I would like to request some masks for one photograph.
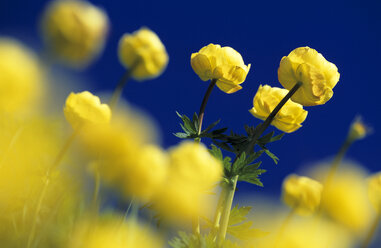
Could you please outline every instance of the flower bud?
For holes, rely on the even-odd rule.
[[[111,110],[107,104],[101,104],[99,97],[92,95],[89,91],[85,91],[80,93],[70,93],[66,100],[64,108],[64,113],[67,120],[71,125],[75,129],[76,129],[83,124],[97,124],[108,123],[111,118]]]
[[[251,66],[250,64],[246,66],[241,55],[231,47],[222,47],[219,45],[210,44],[200,49],[200,51],[191,55],[191,65],[195,73],[199,76],[201,80],[205,81],[213,79],[217,80],[216,84],[218,88],[226,93],[231,94],[243,88],[239,85],[244,82]]]
[[[41,97],[43,89],[43,71],[39,64],[37,56],[31,51],[15,40],[8,38],[0,38],[0,111],[11,112],[18,112],[22,111],[27,112],[31,107],[36,105]]]
[[[289,55],[282,58],[278,71],[278,78],[283,87],[289,90],[298,82],[302,82],[303,84],[291,98],[292,100],[305,106],[323,105],[333,96],[333,89],[339,80],[340,75],[336,66],[332,63],[327,61],[322,55],[312,48],[306,47],[299,47],[292,51]]]
[[[48,5],[42,17],[41,24],[42,34],[45,42],[54,55],[71,66],[80,68],[86,66],[94,60],[100,53],[103,49],[109,27],[109,22],[106,13],[101,9],[84,0],[57,0]]]
[[[249,110],[252,115],[264,121],[274,109],[281,100],[285,97],[288,92],[287,90],[275,87],[271,87],[268,85],[262,86],[261,84],[253,100],[253,108]],[[302,126],[301,123],[306,119],[307,115],[307,111],[303,109],[303,106],[290,100],[288,100],[284,106],[280,110],[275,117],[271,123],[274,126],[280,130],[288,133],[293,132],[300,128]]]
[[[315,212],[319,206],[323,187],[320,183],[314,180],[307,177],[300,176],[294,175],[290,175],[284,180],[283,185],[283,199],[285,203],[292,208],[294,208],[300,214],[310,214]]]
[[[368,182],[368,192],[369,198],[372,204],[375,208],[378,213],[380,213],[381,211],[381,172],[379,172],[369,177]]]
[[[361,118],[362,117],[357,117],[352,123],[349,130],[348,139],[352,141],[362,139],[366,136],[371,132],[371,129],[364,124]]]
[[[169,58],[165,48],[158,36],[152,31],[144,27],[139,30],[131,34],[124,34],[119,42],[118,54],[120,61],[125,67],[130,69],[133,77],[137,80],[144,80],[158,77],[165,69],[168,63]]]

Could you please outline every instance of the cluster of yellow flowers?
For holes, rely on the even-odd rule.
[[[155,78],[163,73],[169,60],[165,46],[154,32],[144,27],[139,30],[122,36],[119,42],[118,57],[126,72],[108,104],[102,103],[100,98],[87,91],[69,94],[59,115],[48,113],[44,107],[49,104],[44,94],[50,79],[45,73],[50,68],[40,61],[37,55],[17,40],[0,36],[0,148],[0,243],[2,247],[70,247],[97,248],[116,247],[163,247],[171,228],[189,228],[193,224],[194,234],[182,239],[183,247],[235,247],[232,242],[225,242],[225,235],[241,233],[248,241],[240,243],[240,247],[349,247],[363,237],[370,227],[374,215],[381,220],[381,173],[367,177],[363,171],[346,166],[337,173],[336,169],[345,152],[339,154],[331,169],[322,172],[317,170],[309,177],[292,174],[284,180],[282,199],[293,210],[282,226],[271,216],[267,216],[271,234],[252,242],[251,222],[244,223],[244,227],[235,225],[246,219],[247,208],[230,210],[239,175],[230,178],[227,174],[231,160],[217,158],[201,143],[199,135],[194,141],[186,141],[166,150],[159,146],[154,138],[153,124],[140,114],[121,104],[116,104],[128,77],[141,81]],[[340,77],[337,67],[312,48],[300,47],[281,59],[277,76],[283,88],[260,85],[253,99],[253,107],[249,110],[252,115],[285,132],[293,132],[300,128],[308,113],[302,107],[325,104],[333,95],[333,89]],[[41,19],[41,31],[51,63],[58,61],[76,68],[84,68],[95,60],[101,53],[106,41],[110,23],[105,11],[84,0],[54,0],[47,6]],[[212,80],[195,125],[200,136],[207,97],[214,85],[227,94],[241,90],[252,65],[245,64],[241,55],[231,47],[210,44],[191,54],[191,66],[202,81]],[[348,144],[365,137],[369,131],[359,119],[352,124],[347,140]],[[122,204],[130,203],[123,214],[108,205],[106,190],[119,192]],[[199,219],[214,215],[216,220],[205,244],[201,240]],[[157,214],[161,224],[157,230],[151,225],[139,221],[139,207],[148,212]],[[216,185],[225,185],[221,192],[228,197],[216,204],[210,194],[219,193]],[[290,223],[293,214],[315,217]],[[238,160],[246,158],[237,156],[232,165]],[[194,241],[199,243],[194,246],[189,243]],[[87,184],[91,179],[93,188]],[[376,210],[373,215],[370,205]]]

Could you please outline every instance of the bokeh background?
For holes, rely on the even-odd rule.
[[[282,141],[268,146],[280,159],[278,166],[263,155],[263,167],[269,171],[261,177],[265,187],[261,188],[243,183],[239,185],[240,192],[250,192],[279,194],[282,181],[287,174],[298,171],[303,166],[333,157],[344,140],[351,122],[356,115],[362,115],[365,122],[373,128],[373,134],[365,139],[354,144],[350,149],[347,157],[362,164],[372,173],[380,170],[379,158],[381,150],[380,136],[381,112],[380,96],[381,88],[380,76],[381,66],[380,60],[381,54],[381,1],[226,1],[153,1],[92,0],[91,2],[105,9],[109,16],[111,28],[104,53],[87,70],[70,72],[73,78],[85,78],[88,84],[76,85],[72,90],[88,90],[94,93],[102,91],[112,91],[124,71],[118,60],[117,53],[118,39],[126,32],[132,32],[143,26],[147,26],[158,34],[165,45],[170,57],[168,68],[160,78],[144,82],[130,82],[122,96],[135,106],[150,114],[155,119],[161,134],[161,142],[164,147],[169,147],[180,142],[172,133],[180,131],[179,120],[174,111],[189,115],[197,111],[209,83],[200,81],[190,66],[190,55],[209,43],[219,44],[232,47],[242,54],[245,62],[253,64],[241,91],[228,95],[217,89],[213,91],[206,109],[205,126],[221,118],[220,127],[228,127],[236,132],[242,133],[244,124],[255,125],[261,123],[247,112],[252,106],[252,99],[260,84],[268,84],[280,87],[277,78],[277,69],[281,58],[297,47],[302,46],[310,46],[324,55],[326,59],[336,64],[341,75],[340,81],[334,89],[334,96],[326,105],[307,108],[309,113],[303,127],[296,132],[285,136]],[[38,28],[39,16],[48,0],[0,0],[0,36],[15,36],[37,51],[43,50]]]

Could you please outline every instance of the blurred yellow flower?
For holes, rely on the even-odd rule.
[[[292,51],[288,56],[284,56],[281,61],[278,70],[278,78],[283,87],[289,90],[298,82],[302,82],[303,84],[299,90],[291,97],[292,100],[305,106],[311,106],[325,104],[333,95],[333,89],[339,80],[340,75],[336,66],[332,63],[327,61],[322,55],[312,48],[306,47],[299,47]]]
[[[152,230],[136,222],[122,219],[123,218],[112,217],[104,218],[100,220],[90,220],[79,222],[76,226],[67,246],[69,248],[126,248],[130,247],[149,248],[158,248],[163,247],[163,242]]]
[[[336,173],[334,178],[326,185],[324,187],[322,194],[321,206],[323,211],[334,220],[346,227],[356,235],[362,235],[362,232],[366,231],[370,222],[371,214],[369,200],[367,196],[367,189],[365,180],[365,176],[361,170],[355,168],[351,168],[349,165],[345,165],[345,167]]]
[[[32,247],[57,247],[65,241],[72,224],[72,218],[77,215],[83,196],[79,190],[80,180],[73,180],[73,175],[67,171],[52,170],[48,179],[46,176],[47,172],[54,160],[63,142],[62,125],[54,119],[38,116],[21,121],[13,119],[11,115],[1,114],[0,131],[0,242],[2,247],[27,247],[28,241],[33,224],[38,231],[32,240]],[[43,200],[39,202],[44,187],[45,191]],[[65,157],[66,163],[70,157]]]
[[[135,197],[144,202],[149,200],[156,191],[161,187],[165,180],[167,175],[168,169],[168,163],[169,161],[168,156],[160,147],[152,145],[147,145],[140,148],[132,159],[135,161],[129,165],[131,166],[126,165],[125,170],[124,179],[123,181],[125,186],[124,189],[128,196]]]
[[[165,47],[159,38],[154,32],[147,28],[144,27],[139,30],[131,34],[124,34],[119,42],[118,54],[120,61],[125,67],[130,69],[132,76],[137,80],[144,80],[157,77],[162,74],[166,67],[169,59]]]
[[[85,91],[80,93],[70,93],[66,100],[64,108],[64,113],[67,120],[71,125],[75,129],[84,124],[97,124],[108,123],[111,118],[111,110],[107,104],[101,104],[99,97],[92,95],[89,91]]]
[[[38,59],[35,54],[19,42],[16,40],[10,38],[0,37],[0,111],[13,112],[28,112],[41,100],[42,92],[44,91],[43,82],[44,78],[43,71],[39,64]]]
[[[377,172],[379,173],[374,174],[368,178],[368,192],[369,198],[372,204],[378,213],[381,213],[381,172]]]
[[[287,90],[275,87],[271,87],[268,85],[263,86],[261,84],[253,100],[253,108],[248,111],[257,118],[264,120],[267,118],[272,111],[288,92]],[[271,123],[273,125],[282,131],[289,133],[295,131],[301,127],[301,123],[306,119],[307,115],[307,111],[303,109],[303,106],[290,100],[289,99],[286,103],[277,114]]]
[[[210,44],[202,48],[196,53],[192,53],[191,58],[191,65],[196,74],[200,77],[201,80],[205,81],[213,79],[217,80],[217,85],[221,91],[231,94],[243,88],[239,85],[244,82],[251,66],[250,64],[246,66],[241,55],[237,51],[230,47],[222,47],[219,45]]]
[[[366,136],[371,132],[370,128],[366,126],[363,122],[361,117],[357,117],[352,123],[350,127],[348,136],[349,140],[353,141],[357,140],[362,139]]]
[[[166,220],[176,224],[183,224],[199,216],[207,216],[213,204],[213,199],[205,193],[222,179],[222,167],[221,162],[214,158],[203,145],[192,142],[184,142],[169,151],[170,161],[170,165],[168,175],[166,182],[155,196],[154,201],[154,207]]]
[[[314,180],[307,177],[301,176],[293,175],[288,176],[283,183],[283,200],[285,204],[294,209],[300,214],[305,215],[311,214],[315,212],[318,208],[320,204],[321,196],[322,191],[323,187],[320,183]]]
[[[76,67],[84,67],[91,63],[100,53],[103,49],[109,27],[109,21],[106,13],[101,9],[84,0],[53,0],[47,7],[41,19],[41,26],[43,38],[48,47],[57,57],[65,62],[69,65]]]

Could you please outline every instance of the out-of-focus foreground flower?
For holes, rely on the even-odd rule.
[[[119,43],[118,55],[121,63],[131,71],[131,75],[137,80],[144,80],[158,77],[165,69],[168,63],[169,58],[165,48],[158,36],[152,31],[147,28],[141,28],[141,29],[131,34],[124,34],[120,40]]]
[[[290,175],[284,180],[283,185],[283,199],[286,204],[301,214],[313,214],[320,205],[321,195],[323,187],[320,183],[314,180],[307,177],[294,175]]]
[[[333,89],[339,80],[340,75],[336,66],[332,63],[327,61],[322,55],[312,48],[306,47],[299,47],[292,51],[289,55],[282,58],[278,71],[278,78],[283,87],[289,90],[298,82],[304,83],[303,84],[300,89],[292,96],[292,100],[305,106],[311,106],[325,104],[333,95]]]
[[[43,82],[44,80],[44,74],[36,55],[18,41],[11,38],[0,37],[0,111],[13,112],[30,112],[37,106],[45,90]]]
[[[92,95],[89,91],[85,91],[80,93],[72,93],[67,97],[66,102],[64,108],[64,113],[67,120],[74,129],[76,129],[80,126],[87,124],[99,124],[108,123],[111,118],[111,110],[107,104],[101,104],[99,97]]]
[[[368,179],[368,192],[369,198],[371,202],[375,209],[376,209],[377,213],[381,213],[381,172],[379,172],[375,174],[370,176]]]
[[[268,85],[262,86],[261,84],[253,100],[253,108],[249,110],[252,115],[264,121],[270,114],[281,100],[285,97],[288,92],[287,90],[275,87],[271,87]],[[289,99],[286,103],[277,114],[271,123],[273,125],[282,131],[289,133],[295,131],[301,127],[301,123],[306,119],[308,112],[303,109],[303,106],[290,100]]]
[[[222,47],[219,45],[210,44],[202,48],[196,53],[192,53],[191,58],[191,65],[196,74],[200,77],[201,80],[206,81],[214,79],[217,80],[217,86],[226,93],[233,93],[241,89],[240,84],[244,82],[251,66],[250,64],[246,66],[241,55],[237,51],[230,47]]]
[[[43,38],[47,46],[54,55],[59,59],[74,67],[84,67],[91,63],[99,55],[103,49],[109,27],[109,22],[106,13],[101,9],[84,0],[53,0],[46,8],[41,20],[41,27]]]
[[[153,248],[158,248],[163,247],[163,241],[150,229],[141,225],[135,221],[131,220],[125,220],[120,217],[112,216],[105,216],[100,219],[95,218],[84,220],[81,222],[77,223],[72,236],[69,241],[67,248],[125,248],[130,247]]]

